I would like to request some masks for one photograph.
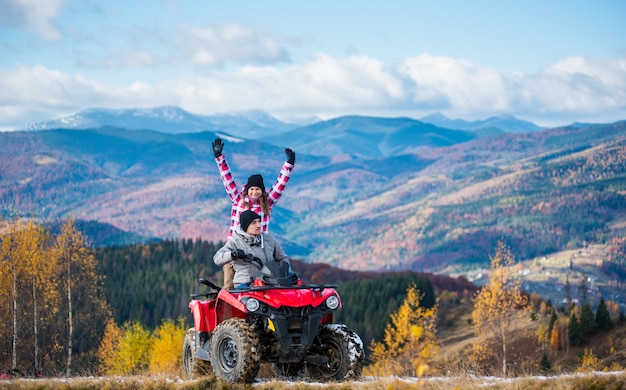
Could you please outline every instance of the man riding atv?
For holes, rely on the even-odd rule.
[[[182,354],[183,370],[187,376],[212,373],[220,379],[231,382],[253,382],[262,363],[271,363],[278,375],[292,377],[301,376],[315,380],[354,380],[360,378],[365,355],[362,341],[358,334],[345,325],[333,323],[333,313],[341,308],[341,301],[335,285],[304,284],[291,269],[284,251],[271,235],[261,233],[259,216],[250,210],[241,214],[241,223],[233,236],[213,257],[217,266],[233,261],[235,272],[235,290],[226,290],[203,278],[198,281],[213,290],[205,293],[193,294],[189,306],[193,315],[194,327],[189,329],[185,338]]]

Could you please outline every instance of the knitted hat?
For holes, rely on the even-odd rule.
[[[265,186],[264,184],[262,175],[258,174],[254,174],[249,177],[248,180],[246,187],[246,194],[250,187],[257,187],[261,188],[262,191],[265,192]]]
[[[256,220],[261,218],[258,214],[250,210],[246,210],[241,213],[240,218],[240,224],[243,231],[246,232],[248,228],[252,221]]]

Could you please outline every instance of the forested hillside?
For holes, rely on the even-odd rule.
[[[139,321],[152,330],[166,318],[175,320],[181,316],[188,319],[189,315],[188,305],[191,293],[197,293],[200,288],[198,281],[199,277],[214,277],[219,268],[213,263],[213,255],[220,246],[200,239],[190,240],[167,240],[153,243],[101,248],[96,251],[95,256],[106,279],[106,296],[114,311],[116,321],[119,325],[129,321]]]
[[[503,133],[476,138],[400,118],[349,117],[316,125],[322,137],[316,138],[317,145],[297,151],[297,161],[287,189],[273,213],[272,230],[286,243],[291,253],[310,263],[326,263],[349,270],[413,270],[418,272],[457,273],[487,266],[487,254],[499,239],[504,238],[520,261],[591,244],[609,245],[624,236],[626,196],[626,122],[547,129],[529,133]],[[24,215],[52,221],[72,215],[80,219],[97,221],[130,235],[112,234],[103,237],[109,243],[145,242],[151,239],[186,239],[190,237],[215,242],[224,239],[230,207],[212,157],[211,142],[217,135],[211,132],[165,134],[152,131],[103,128],[98,129],[0,133],[3,151],[0,157],[0,208],[3,216]],[[224,152],[239,185],[252,173],[262,173],[267,184],[272,183],[285,157],[283,148],[269,143],[226,137]],[[604,260],[619,275],[624,273],[622,260],[616,256]],[[442,144],[420,142],[425,137],[446,139]],[[405,143],[398,149],[396,135],[411,132],[411,136],[399,137]]]
[[[519,259],[527,259],[568,248],[582,247],[584,242],[604,243],[625,233],[619,222],[626,203],[624,193],[626,186],[626,127],[622,123],[605,126],[555,129],[529,134],[497,136],[456,145],[452,147],[416,151],[416,156],[432,162],[418,171],[391,179],[380,192],[364,190],[347,199],[335,196],[336,203],[308,218],[307,224],[291,234],[301,234],[307,242],[318,243],[314,258],[334,259],[342,267],[358,269],[368,264],[376,264],[382,268],[444,271],[448,268],[468,268],[487,264],[485,255],[499,238],[505,238]],[[354,185],[359,186],[358,181],[372,183],[376,181],[359,171],[353,171]],[[338,228],[346,235],[336,234]]]

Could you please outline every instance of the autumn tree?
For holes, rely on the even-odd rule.
[[[542,350],[545,350],[546,346],[549,342],[549,338],[550,334],[548,325],[543,322],[541,322],[538,327],[537,330],[536,335],[538,343],[541,345]]]
[[[528,298],[522,293],[519,279],[515,278],[510,270],[515,261],[511,251],[504,242],[498,241],[494,254],[490,258],[491,262],[489,282],[479,290],[474,300],[474,309],[472,316],[475,329],[478,334],[493,336],[499,343],[502,366],[502,375],[506,377],[507,369],[507,347],[510,334],[518,326],[529,319],[529,313]]]
[[[68,327],[63,315],[68,313],[67,287],[72,287],[72,307],[78,308],[80,312],[74,318],[79,330],[71,340],[79,342],[79,351],[88,351],[99,343],[109,310],[104,297],[104,286],[96,271],[96,265],[84,240],[78,245],[64,245],[62,240],[67,234],[55,237],[48,228],[32,220],[15,218],[10,220],[0,220],[0,312],[8,314],[0,317],[0,339],[5,340],[11,351],[0,350],[0,363],[10,359],[11,368],[22,368],[31,363],[35,373],[42,373],[45,362],[54,365],[51,369],[57,370],[56,364],[63,360],[63,346]],[[71,273],[67,273],[68,266],[66,254],[73,253],[69,265]],[[72,251],[66,250],[72,246]]]
[[[585,348],[583,356],[580,359],[580,365],[576,372],[586,372],[595,371],[599,370],[601,366],[601,362],[599,358],[594,355],[591,349]]]
[[[105,372],[110,375],[122,375],[139,374],[143,373],[148,369],[150,362],[150,355],[153,340],[149,330],[139,322],[124,323],[121,329],[111,322],[107,326],[107,332],[100,347],[99,355]]]
[[[33,369],[40,371],[43,354],[41,352],[41,333],[42,325],[46,325],[55,314],[54,309],[56,305],[54,301],[58,296],[55,292],[56,280],[54,276],[54,262],[47,256],[50,236],[44,227],[31,220],[26,220],[19,218],[1,221],[0,231],[2,231],[0,251],[0,311],[11,314],[11,336],[4,339],[11,339],[11,365],[13,369],[24,364],[28,356],[32,356]],[[0,322],[0,337],[7,335],[7,325]]]
[[[2,294],[3,312],[11,313],[11,366],[13,370],[17,368],[18,321],[18,284],[24,273],[24,267],[19,255],[19,233],[23,228],[21,220],[17,220],[12,223],[9,221],[3,222],[2,230],[6,233],[2,237],[0,248],[0,254],[2,262],[0,264],[0,281],[4,294]]]
[[[50,235],[44,227],[29,220],[23,232],[23,242],[25,246],[23,259],[24,263],[24,274],[26,281],[30,286],[29,290],[31,294],[29,301],[25,306],[32,306],[32,346],[34,362],[33,366],[36,373],[40,373],[42,369],[42,359],[41,346],[42,340],[41,331],[52,324],[57,313],[59,295],[57,289],[57,281],[54,276],[56,265],[54,258],[49,255]],[[52,342],[51,338],[45,336],[46,342]]]
[[[550,334],[550,339],[549,343],[551,351],[569,351],[569,340],[567,331],[569,322],[565,323],[569,319],[559,319],[554,325]]]
[[[371,348],[373,364],[370,368],[374,374],[383,375],[394,375],[406,373],[421,376],[428,367],[428,363],[432,358],[438,349],[436,330],[437,306],[426,308],[421,305],[422,293],[413,285],[408,288],[406,297],[396,312],[392,313],[390,317],[391,321],[386,325],[384,341],[380,342],[372,341]]]
[[[122,336],[122,331],[112,318],[107,321],[107,322],[102,340],[101,341],[98,351],[99,367],[100,371],[104,374],[115,373],[116,368],[116,356]]]
[[[161,373],[165,372],[174,373],[180,371],[181,365],[180,353],[188,327],[184,324],[184,320],[181,316],[176,323],[172,319],[167,319],[153,332],[152,343],[150,354],[149,370],[153,373]]]
[[[59,234],[56,239],[55,254],[58,263],[59,279],[65,295],[65,305],[63,311],[66,315],[66,349],[67,353],[65,367],[67,377],[71,374],[72,358],[75,342],[84,344],[83,346],[79,345],[81,351],[85,349],[84,345],[93,345],[98,343],[106,325],[107,319],[111,316],[110,309],[104,297],[104,280],[98,272],[92,249],[89,247],[86,237],[75,226],[73,219],[69,219],[66,223],[61,226]]]

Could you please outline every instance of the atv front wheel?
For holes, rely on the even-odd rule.
[[[200,359],[196,357],[195,332],[194,328],[190,328],[185,336],[182,353],[182,366],[184,375],[189,378],[196,376],[201,376],[208,375],[212,373],[210,362]]]
[[[255,379],[260,367],[259,340],[257,335],[253,328],[242,319],[238,318],[231,318],[224,321],[215,328],[211,341],[211,365],[216,376],[220,379],[231,382],[251,382]]]
[[[316,365],[309,363],[307,366],[307,373],[310,378],[318,380],[355,380],[361,377],[365,355],[362,341],[356,332],[353,331],[344,325],[334,324],[329,325],[325,325],[321,328],[314,344],[313,348],[329,358],[329,362],[320,365]]]

